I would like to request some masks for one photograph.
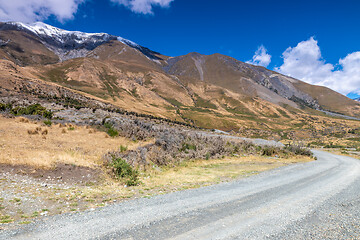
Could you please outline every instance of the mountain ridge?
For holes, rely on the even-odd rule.
[[[10,67],[22,73],[15,75],[8,75],[8,92],[16,92],[16,86],[10,87],[10,79],[17,83],[25,77],[42,81],[45,85],[49,82],[93,96],[127,110],[158,116],[210,128],[216,127],[227,130],[236,129],[244,125],[257,128],[278,128],[281,121],[290,122],[296,121],[296,114],[322,114],[320,110],[324,110],[356,117],[360,117],[360,104],[325,87],[315,86],[259,66],[248,64],[228,56],[217,53],[206,55],[194,52],[183,56],[169,57],[122,38],[104,33],[96,33],[90,34],[73,31],[60,30],[49,25],[37,23],[32,31],[12,23],[0,23],[0,58],[15,63],[11,67],[4,62],[2,72],[8,72]],[[59,38],[63,40],[62,45],[54,42]],[[41,26],[48,29],[41,31]]]
[[[117,40],[133,48],[137,49],[149,57],[154,59],[158,59],[154,54],[158,54],[127,39],[106,33],[87,33],[79,31],[70,31],[61,29],[41,22],[37,22],[32,24],[26,24],[19,22],[5,22],[0,25],[0,30],[23,30],[40,38],[48,48],[56,53],[59,57],[61,61],[79,57],[86,57],[87,51],[70,54],[68,53],[80,48],[88,50],[92,50],[99,46],[112,40]]]

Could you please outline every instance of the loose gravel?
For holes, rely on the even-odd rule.
[[[59,215],[33,223],[15,230],[4,231],[0,232],[0,239],[324,239],[359,239],[360,167],[360,160],[318,151],[314,151],[318,159],[317,161],[301,164],[292,165],[266,172],[250,178],[203,188],[178,192],[150,198],[144,198],[125,202],[100,209],[80,213]]]

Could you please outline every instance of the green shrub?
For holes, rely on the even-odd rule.
[[[0,111],[1,111],[11,110],[12,108],[12,106],[13,105],[9,104],[0,103]]]
[[[2,103],[0,103],[0,111],[5,111],[6,109],[6,105]]]
[[[211,101],[210,100],[206,100],[198,96],[197,97],[197,98],[195,102],[196,107],[207,108],[213,109],[217,109],[217,106],[215,104],[211,103]]]
[[[113,127],[113,125],[111,123],[107,122],[106,122],[102,125],[104,125],[104,127],[108,129]]]
[[[183,143],[181,148],[180,151],[185,152],[183,151],[191,150],[196,151],[197,149],[196,145],[191,144],[187,143]]]
[[[136,98],[139,98],[139,96],[137,92],[137,90],[138,89],[134,88],[131,90],[131,94]]]
[[[126,152],[128,148],[126,147],[128,146],[125,146],[121,145],[119,149],[120,152],[123,153],[121,152]]]
[[[140,181],[138,179],[138,175],[132,175],[125,181],[127,182],[125,182],[127,186],[135,186],[139,185]]]
[[[52,121],[50,120],[45,120],[44,123],[45,125],[50,126],[52,125]]]
[[[345,146],[334,144],[331,142],[330,143],[324,146],[324,148],[345,148]]]
[[[139,174],[137,170],[133,169],[134,168],[123,159],[121,158],[113,158],[113,161],[111,165],[115,174],[117,177],[122,179],[125,180],[126,185],[131,186],[135,186],[139,184],[139,177],[138,179]]]
[[[111,128],[107,130],[107,134],[112,137],[115,137],[119,135],[118,131],[116,129],[112,128]]]
[[[109,136],[114,137],[118,136],[119,135],[118,131],[114,128],[112,124],[108,122],[106,122],[102,125],[104,125],[104,127],[108,130],[106,131]]]
[[[12,114],[17,116],[22,115],[39,115],[49,119],[51,119],[53,115],[54,114],[50,111],[49,111],[44,107],[39,104],[34,104],[24,107],[15,107],[10,110],[10,111]]]

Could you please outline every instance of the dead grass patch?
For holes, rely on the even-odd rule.
[[[197,186],[206,185],[248,176],[272,169],[287,165],[294,163],[307,162],[312,161],[311,157],[298,156],[286,159],[284,158],[280,158],[256,156],[247,156],[245,157],[227,157],[222,159],[206,160],[196,160],[189,162],[184,162],[179,166],[172,168],[162,168],[162,171],[154,171],[151,173],[149,178],[142,179],[145,186],[149,188],[162,187],[170,187]]]
[[[104,138],[104,133],[93,130],[89,135],[89,130],[85,127],[68,124],[65,126],[74,130],[67,131],[61,125],[43,126],[39,126],[40,123],[28,121],[24,121],[23,118],[19,118],[11,119],[0,116],[0,163],[14,165],[27,165],[40,168],[51,168],[61,163],[93,168],[97,166],[101,163],[100,158],[109,151],[118,149],[121,145],[128,146],[130,150],[144,144],[141,142],[134,142],[123,137],[111,138]]]

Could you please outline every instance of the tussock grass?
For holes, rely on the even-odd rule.
[[[89,135],[89,130],[85,127],[66,126],[69,128],[74,128],[74,130],[66,131],[64,127],[52,124],[52,126],[40,126],[41,123],[26,121],[22,118],[11,119],[0,116],[0,164],[25,165],[41,168],[51,168],[59,163],[74,164],[78,166],[91,167],[97,167],[103,154],[109,151],[118,149],[119,145],[128,146],[129,150],[141,146],[142,142],[136,143],[123,137],[111,138],[105,138],[104,133],[93,130]]]

